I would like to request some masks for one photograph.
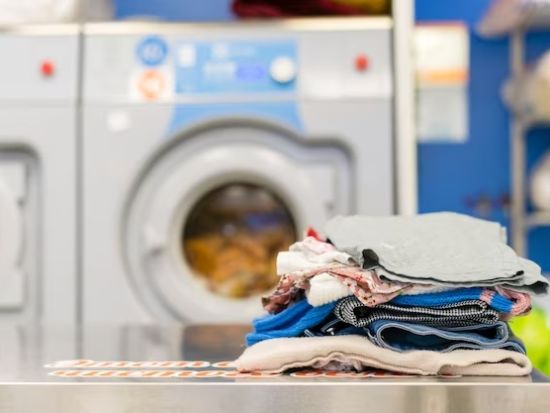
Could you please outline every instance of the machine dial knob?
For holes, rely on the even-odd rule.
[[[281,56],[276,58],[271,62],[270,69],[270,75],[272,79],[279,83],[283,84],[288,83],[292,81],[296,78],[297,71],[295,62],[290,58],[285,56]]]

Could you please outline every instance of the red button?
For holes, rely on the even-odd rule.
[[[50,77],[54,75],[55,70],[55,66],[52,61],[48,60],[44,60],[41,64],[40,69],[41,73],[46,77]]]
[[[355,66],[356,70],[361,72],[367,70],[369,66],[369,62],[367,56],[366,56],[362,54],[355,57]]]

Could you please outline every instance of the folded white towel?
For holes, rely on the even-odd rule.
[[[314,307],[320,306],[340,299],[352,295],[351,290],[339,280],[326,273],[321,273],[310,279],[309,284],[309,289],[306,293],[308,303]]]
[[[485,376],[520,376],[527,375],[533,370],[529,359],[521,353],[501,349],[473,350],[457,350],[445,353],[430,351],[416,351],[398,352],[376,346],[362,335],[285,338],[265,340],[247,348],[234,364],[239,371],[283,372],[289,369],[311,367],[321,368],[327,365],[333,366],[337,363],[347,366],[352,365],[355,369],[374,368],[419,375],[439,375],[443,374]]]

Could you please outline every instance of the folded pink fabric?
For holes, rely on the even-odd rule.
[[[375,270],[364,270],[356,266],[344,266],[340,264],[332,264],[313,269],[293,272],[282,276],[274,292],[268,296],[261,299],[266,311],[274,314],[283,310],[293,302],[303,298],[303,293],[309,289],[311,279],[321,274],[328,274],[349,288],[350,292],[354,295],[365,305],[371,307],[387,302],[402,294],[419,294],[449,290],[449,288],[442,288],[438,286],[423,285],[398,282],[387,282],[380,279]],[[514,303],[510,316],[520,315],[529,312],[531,305],[531,298],[529,294],[500,287],[495,287],[496,292],[513,301]],[[491,296],[495,291],[486,288],[487,294],[486,299],[489,304]]]
[[[531,309],[531,296],[526,293],[513,290],[503,287],[497,286],[495,288],[496,292],[509,299],[514,302],[509,317],[527,314]]]
[[[303,292],[309,288],[309,280],[317,275],[325,273],[337,279],[350,289],[351,292],[363,303],[368,306],[374,306],[388,301],[412,288],[412,284],[396,282],[386,282],[381,280],[378,276],[375,271],[368,270],[364,270],[357,266],[344,266],[340,265],[327,265],[322,267],[304,271],[298,271],[286,274],[282,276],[274,292],[262,299],[263,306],[270,313],[277,313],[285,309],[290,303],[302,298]]]
[[[234,364],[239,371],[283,372],[290,369],[311,367],[317,368],[341,366],[346,369],[352,368],[359,371],[366,368],[373,368],[418,375],[446,375],[501,376],[520,376],[527,375],[533,370],[529,359],[521,353],[504,350],[457,350],[445,353],[430,351],[417,351],[397,352],[374,345],[366,337],[355,335],[339,336],[282,338],[266,340],[247,348]]]

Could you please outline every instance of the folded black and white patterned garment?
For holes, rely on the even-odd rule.
[[[438,327],[457,327],[481,324],[493,324],[499,322],[499,313],[489,307],[486,302],[479,300],[466,300],[436,307],[415,307],[403,306],[387,303],[381,304],[374,307],[368,307],[362,304],[354,295],[341,300],[334,309],[334,313],[338,319],[356,327],[365,327],[376,320],[386,320],[406,322],[428,325]]]

